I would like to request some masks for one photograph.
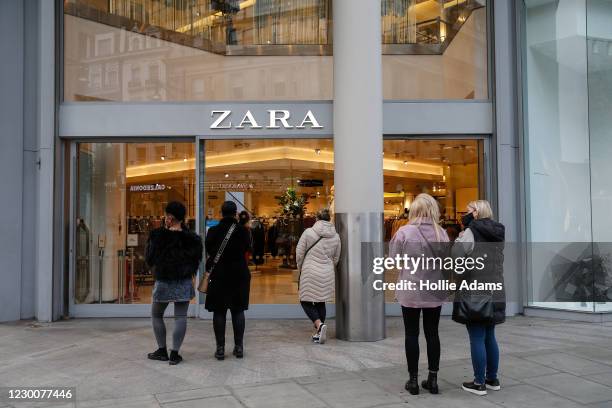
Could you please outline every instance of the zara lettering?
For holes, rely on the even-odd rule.
[[[267,122],[264,124],[266,129],[292,129],[290,128],[303,129],[309,127],[313,129],[322,129],[313,112],[309,110],[301,121],[295,127],[291,121],[291,113],[287,110],[268,110]],[[232,122],[232,110],[212,110],[211,115],[214,120],[209,129],[260,129],[265,128],[256,119],[249,109],[241,118],[240,122],[236,126]]]

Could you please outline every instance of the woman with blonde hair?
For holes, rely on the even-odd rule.
[[[404,387],[413,395],[419,394],[418,374],[419,346],[419,325],[421,310],[423,313],[423,324],[427,347],[429,374],[427,380],[421,386],[433,394],[438,394],[437,374],[439,369],[440,347],[438,328],[442,305],[447,295],[437,291],[419,290],[419,283],[423,281],[436,282],[442,278],[441,265],[434,262],[411,269],[404,265],[405,269],[400,269],[399,282],[405,281],[413,283],[417,289],[413,290],[396,290],[396,297],[402,308],[405,331],[405,349],[409,374],[409,380]],[[389,256],[394,258],[398,255],[403,258],[407,256],[412,258],[437,257],[442,257],[443,248],[449,240],[446,231],[438,225],[440,218],[440,209],[437,201],[431,196],[427,194],[419,194],[409,207],[409,222],[396,232],[390,243],[390,252]]]
[[[470,340],[471,356],[475,380],[461,384],[463,390],[478,395],[487,395],[487,389],[500,391],[501,387],[497,375],[499,363],[499,350],[495,335],[495,325],[505,322],[505,292],[503,288],[503,253],[505,237],[505,225],[493,220],[493,213],[490,205],[485,199],[468,203],[466,215],[461,218],[464,230],[454,243],[452,253],[454,257],[467,257],[484,260],[484,268],[474,269],[461,274],[461,279],[466,281],[501,284],[501,291],[457,291],[453,307],[453,320],[466,325]]]

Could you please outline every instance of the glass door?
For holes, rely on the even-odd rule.
[[[303,312],[299,304],[297,283],[298,275],[295,254],[296,246],[303,230],[314,225],[316,212],[324,208],[333,207],[334,185],[334,166],[333,143],[332,139],[242,139],[206,140],[202,138],[199,142],[199,224],[203,235],[221,219],[220,209],[223,201],[235,201],[240,211],[248,214],[249,220],[246,224],[252,234],[253,250],[246,255],[251,275],[251,286],[249,315],[259,317],[303,317]],[[209,316],[201,306],[201,317]]]

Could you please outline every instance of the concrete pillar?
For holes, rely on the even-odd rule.
[[[504,273],[507,301],[507,314],[511,315],[522,312],[521,286],[522,282],[521,270],[523,255],[518,244],[522,239],[520,190],[521,166],[518,120],[518,98],[517,91],[520,87],[516,73],[516,26],[515,3],[504,0],[495,0],[493,4],[493,20],[495,44],[494,54],[495,62],[495,133],[494,137],[497,161],[497,218],[506,226],[506,245],[504,261]]]
[[[0,322],[17,320],[21,318],[22,264],[23,197],[24,136],[24,96],[23,92],[24,52],[24,28],[23,3],[7,0],[0,0],[0,53],[3,61],[0,65],[0,136],[0,171],[3,191],[0,195],[0,222],[2,226],[0,230],[0,280]],[[29,247],[26,251],[32,251]]]
[[[334,0],[333,5],[334,99],[335,202],[335,222],[342,241],[343,250],[336,281],[337,294],[336,301],[337,337],[342,340],[359,341],[375,341],[385,338],[384,293],[373,289],[372,283],[377,277],[372,273],[371,260],[372,256],[379,256],[383,240],[383,220],[382,103],[381,6],[378,0],[357,1],[351,0]]]

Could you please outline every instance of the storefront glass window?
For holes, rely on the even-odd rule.
[[[612,160],[612,92],[612,23],[612,0],[587,0],[587,35],[589,127],[590,143],[592,226],[594,249],[597,259],[603,260],[601,268],[594,269],[594,278],[595,312],[612,312],[612,218],[609,211],[612,207]]]
[[[383,0],[383,76],[384,98],[389,100],[466,99],[471,100],[475,99],[486,100],[488,96],[487,6],[487,0],[427,0],[423,1],[411,0]]]
[[[608,1],[563,0],[545,1],[526,0],[524,11],[524,53],[523,57],[525,144],[528,247],[528,305],[533,306],[593,312],[608,308],[612,299],[612,272],[610,260],[612,236],[607,214],[612,187],[609,177],[609,154],[612,150],[609,117],[612,60],[608,49],[612,38],[609,22],[612,15],[612,3]]]
[[[452,242],[456,238],[461,230],[460,219],[464,215],[469,202],[484,198],[484,144],[483,140],[465,139],[440,139],[436,140],[418,139],[392,139],[384,141],[384,237],[385,242],[389,242],[397,230],[409,222],[408,213],[411,203],[418,194],[425,193],[432,195],[440,204],[442,219],[441,224],[446,230]],[[388,282],[396,282],[398,278],[398,271],[387,271],[384,278]],[[386,302],[395,302],[395,291],[385,291]]]
[[[329,100],[333,98],[332,33],[332,0],[64,0],[64,100],[69,101],[156,101]],[[381,0],[384,79],[384,95],[386,99],[487,99],[487,47],[486,0]]]
[[[144,253],[149,231],[162,225],[165,207],[168,202],[176,200],[184,203],[187,209],[186,226],[196,230],[195,181],[194,143],[82,143],[77,145],[77,190],[75,232],[74,300],[76,304],[119,304],[150,303],[154,280],[152,273],[144,261]]]
[[[203,142],[205,169],[203,175],[203,211],[206,229],[219,222],[221,204],[227,200],[236,202],[240,211],[246,211],[250,217],[249,227],[253,238],[253,252],[247,255],[252,276],[250,302],[254,304],[299,304],[297,281],[298,275],[295,254],[296,245],[303,231],[314,224],[317,211],[326,208],[334,209],[334,167],[333,144],[331,140],[293,139],[256,140],[211,140]]]
[[[332,98],[332,65],[330,35],[331,7],[330,0],[242,0],[65,0],[64,5],[64,99],[68,101],[151,101],[328,100]],[[119,81],[100,84],[96,74],[110,65],[118,66]]]

